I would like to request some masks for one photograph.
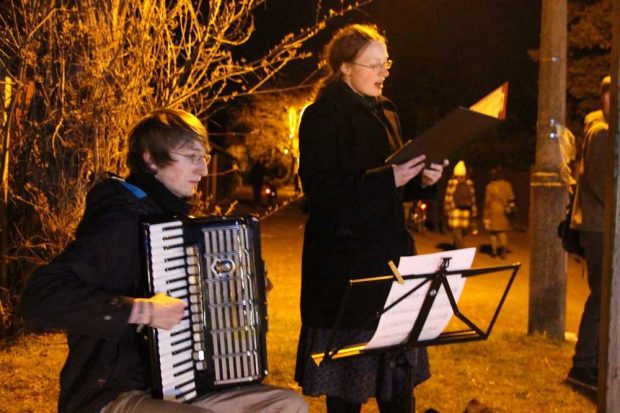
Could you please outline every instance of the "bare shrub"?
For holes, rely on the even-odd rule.
[[[103,171],[124,174],[125,133],[134,122],[155,107],[183,107],[205,120],[218,104],[263,88],[272,77],[290,61],[306,57],[300,46],[325,26],[325,20],[342,14],[360,2],[342,0],[340,10],[329,12],[317,10],[317,16],[324,15],[314,26],[286,35],[259,58],[250,61],[234,55],[235,49],[248,41],[254,31],[253,9],[265,4],[265,0],[190,1],[52,0],[3,0],[0,22],[0,92],[4,105],[0,106],[0,131],[2,135],[2,204],[0,208],[0,225],[2,256],[0,286],[18,292],[25,277],[24,263],[35,265],[48,261],[69,242],[82,211],[86,192]],[[3,302],[4,314],[11,303]]]

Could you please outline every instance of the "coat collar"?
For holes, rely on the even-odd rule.
[[[390,100],[382,96],[376,98],[360,96],[356,93],[343,81],[337,80],[325,87],[318,100],[326,100],[331,102],[339,112],[349,113],[363,109],[374,114],[379,110],[396,112],[396,107]]]
[[[388,139],[391,150],[394,151],[402,145],[400,125],[398,119],[395,105],[388,99],[383,96],[375,98],[361,96],[353,91],[345,82],[338,80],[327,86],[318,99],[329,101],[335,110],[341,113],[346,117],[353,117],[361,111],[371,116],[382,125],[386,132],[386,138]]]

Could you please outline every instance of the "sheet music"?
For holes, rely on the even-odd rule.
[[[412,329],[430,285],[427,283],[381,316],[377,330],[364,349],[379,348],[398,345],[405,341]],[[401,257],[398,268],[399,272],[404,275],[431,273],[437,271],[443,257],[451,257],[448,271],[467,269],[471,267],[475,254],[476,248],[466,248],[457,250],[413,256]],[[444,288],[440,288],[419,338],[421,340],[430,340],[436,338],[444,329],[453,315],[453,311]],[[384,307],[385,309],[415,287],[423,283],[425,279],[407,279],[403,285],[393,282]],[[465,278],[455,274],[446,277],[454,297],[457,303],[465,286]]]

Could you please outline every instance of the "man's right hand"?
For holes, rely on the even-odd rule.
[[[156,328],[169,329],[180,322],[184,315],[186,304],[183,300],[177,299],[166,295],[162,293],[157,293],[152,297],[147,299],[143,298],[139,298],[135,299],[129,319],[129,323],[141,325],[148,325]]]
[[[179,323],[183,317],[187,304],[182,300],[168,296],[162,293],[157,293],[147,301],[152,310],[151,326],[157,328],[170,329],[175,325]]]

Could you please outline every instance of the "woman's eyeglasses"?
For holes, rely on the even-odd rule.
[[[200,164],[201,159],[202,160],[208,165],[213,157],[211,155],[207,153],[201,154],[197,153],[189,154],[185,154],[171,151],[170,153],[172,153],[183,157],[187,159],[189,159],[192,164],[196,165]]]
[[[392,66],[393,62],[392,60],[388,60],[383,63],[376,63],[378,64],[368,65],[362,64],[355,62],[351,62],[352,64],[360,66],[371,69],[376,72],[380,72],[383,70],[389,70]]]

